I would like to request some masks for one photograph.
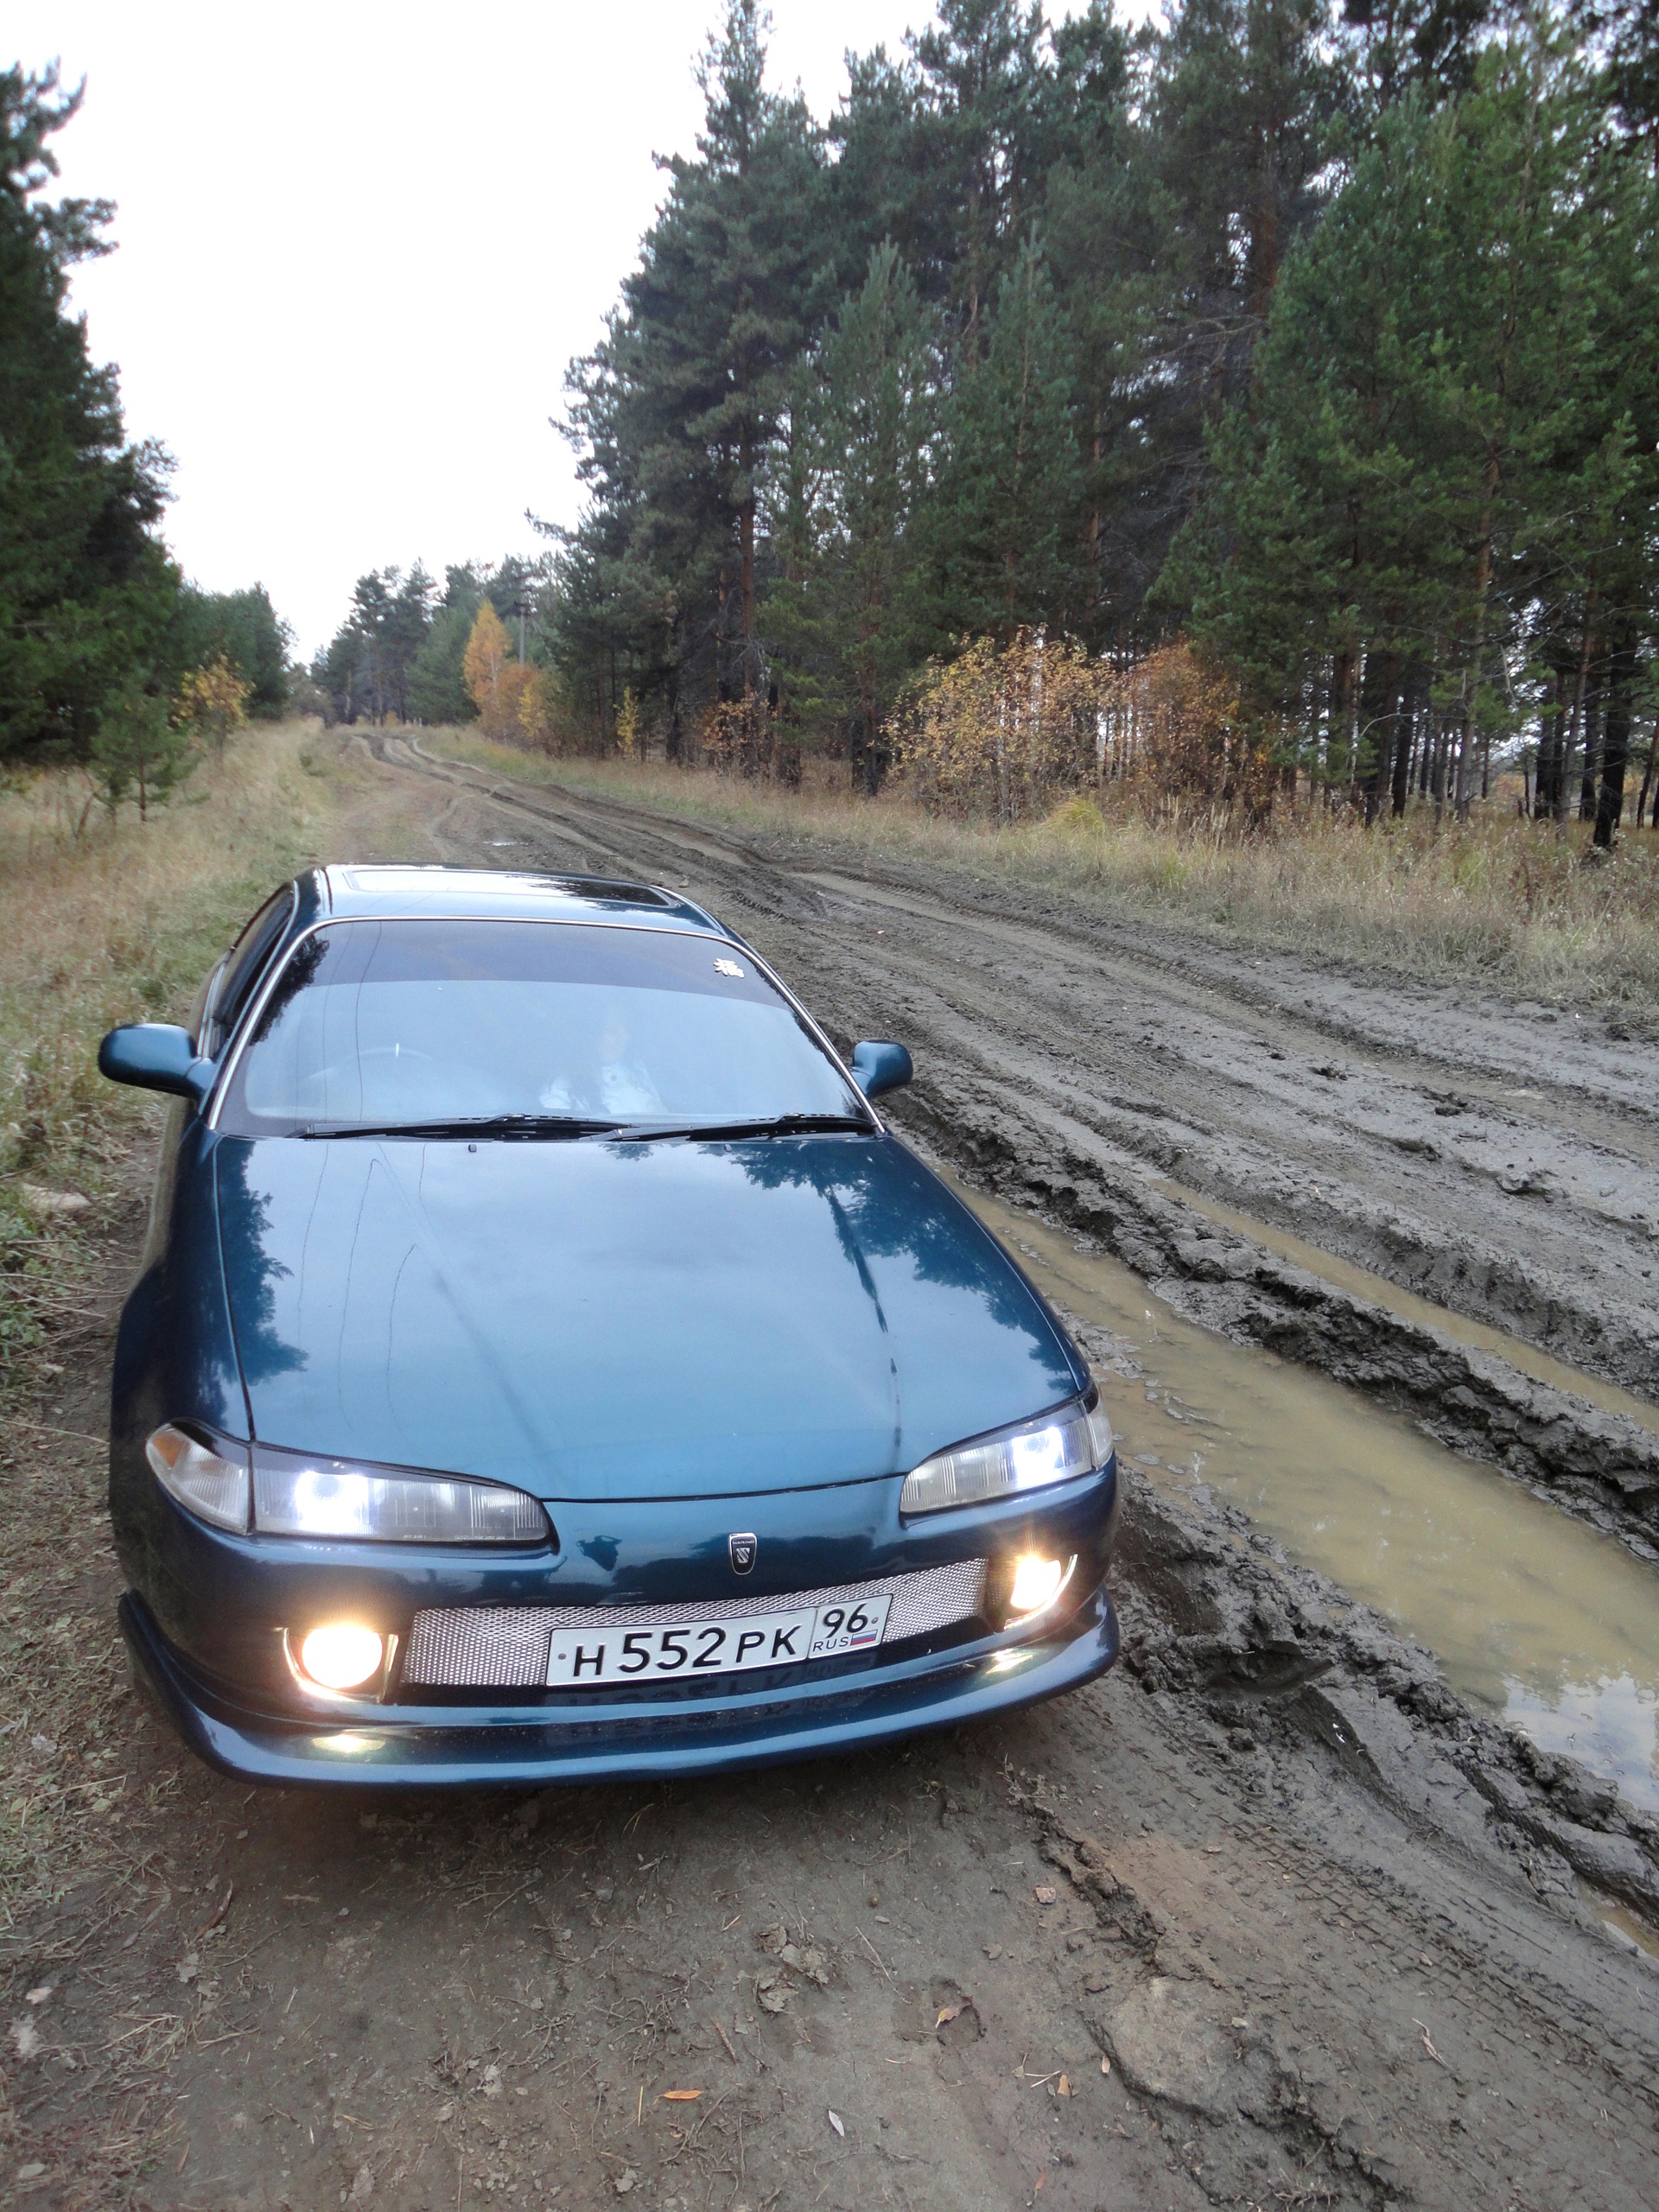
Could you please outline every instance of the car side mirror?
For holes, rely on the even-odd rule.
[[[903,1045],[889,1041],[861,1041],[855,1046],[851,1061],[852,1071],[867,1098],[871,1098],[910,1084],[914,1074],[911,1054]]]
[[[213,1063],[198,1057],[190,1032],[176,1025],[143,1023],[118,1027],[108,1033],[100,1045],[98,1062],[100,1073],[111,1081],[180,1096],[199,1104],[211,1086],[215,1071]]]

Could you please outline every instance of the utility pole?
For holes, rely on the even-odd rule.
[[[533,606],[527,592],[521,589],[512,610],[518,619],[518,658],[522,664],[526,658],[526,620],[533,610]]]

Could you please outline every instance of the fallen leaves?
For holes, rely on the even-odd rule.
[[[829,2108],[827,2116],[830,2125],[837,2136],[844,2138],[846,2131],[843,2122],[836,2112]]]
[[[822,1987],[828,1987],[829,1977],[825,1955],[814,1945],[798,1945],[789,1940],[785,1929],[779,1927],[766,1931],[757,1939],[762,1949],[775,1955],[791,1970]]]
[[[670,2089],[660,2094],[663,2101],[676,2102],[691,2102],[701,2099],[705,2092],[700,2088],[690,2089]]]

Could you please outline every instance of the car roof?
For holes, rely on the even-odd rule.
[[[308,870],[300,880],[299,914],[302,924],[323,918],[379,918],[546,919],[652,927],[730,938],[733,934],[703,910],[669,888],[638,881],[553,872],[481,868],[447,864],[393,864],[347,862]]]

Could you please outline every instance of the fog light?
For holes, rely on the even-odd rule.
[[[1017,1558],[1008,1603],[1011,1618],[1025,1618],[1041,1611],[1052,1603],[1065,1586],[1074,1562],[1027,1554]]]
[[[383,1662],[385,1646],[381,1635],[370,1629],[351,1623],[336,1623],[317,1627],[307,1634],[300,1647],[300,1661],[306,1674],[321,1687],[335,1691],[346,1691],[361,1686],[378,1672]]]

